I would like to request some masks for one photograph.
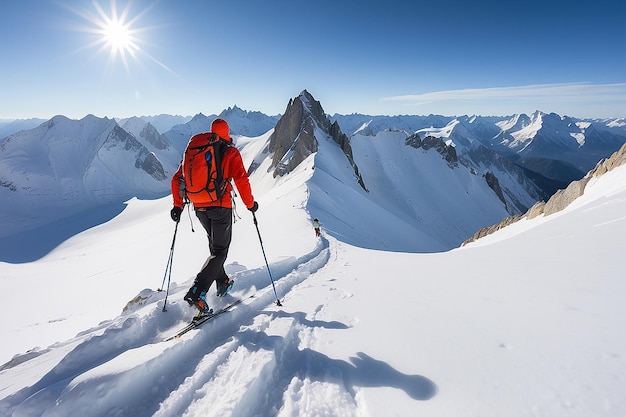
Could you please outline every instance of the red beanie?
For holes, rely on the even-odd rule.
[[[211,131],[218,135],[220,137],[229,141],[233,141],[229,135],[229,128],[228,124],[224,119],[218,118],[212,122],[211,129]]]

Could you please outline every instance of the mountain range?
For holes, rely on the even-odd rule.
[[[600,159],[607,157],[626,143],[626,119],[584,120],[540,112],[503,117],[465,116],[410,116],[326,115],[321,104],[306,89],[289,101],[282,115],[271,116],[243,110],[235,106],[215,115],[136,117],[116,120],[89,115],[79,121],[60,116],[44,121],[3,121],[0,130],[6,136],[0,140],[0,197],[4,203],[0,209],[2,261],[20,262],[42,256],[70,233],[110,219],[123,209],[124,202],[131,198],[154,199],[169,194],[169,182],[191,134],[209,130],[213,118],[220,116],[229,122],[237,147],[256,150],[247,154],[251,171],[261,170],[280,180],[289,181],[298,167],[317,154],[311,169],[324,178],[319,183],[340,181],[349,197],[325,194],[324,189],[312,189],[308,205],[321,216],[339,218],[352,215],[355,204],[367,207],[368,217],[360,219],[364,227],[355,235],[349,224],[331,233],[352,237],[353,242],[372,242],[367,246],[397,251],[433,252],[455,248],[485,225],[495,224],[510,215],[518,215],[572,181],[582,178]],[[41,230],[58,237],[40,241]]]
[[[159,166],[169,170],[165,149],[181,146],[138,119],[116,121],[87,117],[81,124],[58,116],[41,127],[39,142],[31,131],[14,138],[6,148],[26,169],[12,179],[15,189],[3,203],[28,191],[21,201],[24,213],[50,215],[52,202],[71,210],[82,201],[93,208],[28,231],[16,232],[2,242],[0,325],[0,416],[178,417],[183,416],[416,416],[583,416],[612,417],[625,415],[626,336],[619,331],[626,313],[622,250],[626,245],[626,146],[542,204],[537,203],[514,223],[484,232],[479,240],[438,253],[410,253],[445,249],[478,225],[508,215],[507,190],[511,182],[496,169],[480,171],[459,145],[434,135],[390,129],[372,135],[344,133],[310,94],[304,92],[290,101],[277,126],[257,136],[235,136],[235,141],[250,172],[250,183],[260,207],[254,217],[238,203],[225,272],[236,281],[231,293],[220,299],[211,289],[206,299],[216,311],[239,298],[238,306],[178,339],[165,341],[191,320],[196,311],[182,299],[208,254],[207,238],[188,209],[177,224],[170,219],[171,197],[117,201],[111,190],[133,190],[130,178],[115,178],[123,168],[146,183],[161,184]],[[74,186],[95,167],[106,192],[77,188],[73,199],[36,195],[47,185]],[[314,234],[313,219],[321,221],[321,237]],[[0,232],[14,226],[2,219]],[[70,140],[84,134],[92,141]]]

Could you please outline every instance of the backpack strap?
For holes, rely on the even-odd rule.
[[[215,166],[217,177],[215,181],[217,197],[221,201],[226,191],[228,180],[224,178],[223,160],[225,154],[229,147],[233,146],[231,142],[219,136],[213,132],[210,132],[207,146],[206,144],[201,152],[209,146],[213,146],[214,150],[213,154],[215,159]]]

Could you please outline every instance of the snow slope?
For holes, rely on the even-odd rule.
[[[115,205],[133,196],[145,198],[156,198],[165,195],[164,190],[177,166],[173,163],[162,165],[156,156],[129,133],[119,127],[114,120],[89,115],[79,121],[73,121],[61,116],[57,116],[31,130],[21,131],[0,141],[0,198],[3,204],[0,213],[0,239],[44,226],[54,221],[62,220],[86,210],[101,209],[106,204]]]
[[[626,167],[619,167],[587,185],[586,193],[561,213],[517,223],[468,246],[446,252],[426,254],[393,252],[367,249],[358,223],[370,207],[365,207],[352,218],[320,217],[326,229],[343,230],[345,236],[315,238],[310,222],[320,206],[319,189],[349,199],[352,194],[341,181],[326,181],[313,155],[291,175],[273,180],[259,167],[251,181],[261,207],[256,218],[282,307],[277,307],[251,213],[240,207],[226,269],[236,282],[232,297],[245,297],[239,307],[176,341],[162,341],[193,316],[182,297],[208,252],[197,220],[192,233],[186,211],[177,232],[167,310],[163,312],[165,293],[156,291],[165,282],[164,271],[175,228],[168,215],[170,199],[149,201],[131,200],[115,219],[70,238],[44,258],[25,264],[0,264],[2,335],[0,382],[0,416],[400,416],[625,416],[626,337],[621,330],[626,311],[624,303],[623,249],[626,245]],[[243,155],[248,164],[264,146],[262,137],[245,144]],[[214,308],[228,300],[214,299]]]

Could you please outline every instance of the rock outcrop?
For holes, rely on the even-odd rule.
[[[366,188],[353,157],[352,150],[348,136],[342,133],[337,122],[331,124],[321,105],[308,91],[304,90],[299,96],[289,101],[285,112],[278,122],[269,140],[269,151],[273,153],[272,165],[274,169],[274,176],[282,176],[289,173],[309,156],[317,151],[319,147],[319,142],[315,135],[317,129],[328,135],[338,144],[349,161],[354,170],[356,178],[361,187],[366,190]]]
[[[447,161],[449,166],[452,167],[456,166],[458,160],[456,150],[454,146],[448,145],[440,138],[432,136],[427,136],[422,140],[418,133],[414,133],[405,140],[405,144],[414,148],[420,148],[427,150],[434,148]]]
[[[571,182],[565,189],[559,190],[551,197],[546,202],[542,201],[538,202],[523,215],[508,217],[498,224],[484,227],[477,232],[470,238],[465,241],[463,245],[477,240],[524,218],[531,219],[542,215],[547,216],[558,212],[564,209],[571,204],[574,200],[583,195],[587,185],[592,178],[599,177],[612,170],[626,163],[626,143],[609,158],[602,160],[580,180]]]

